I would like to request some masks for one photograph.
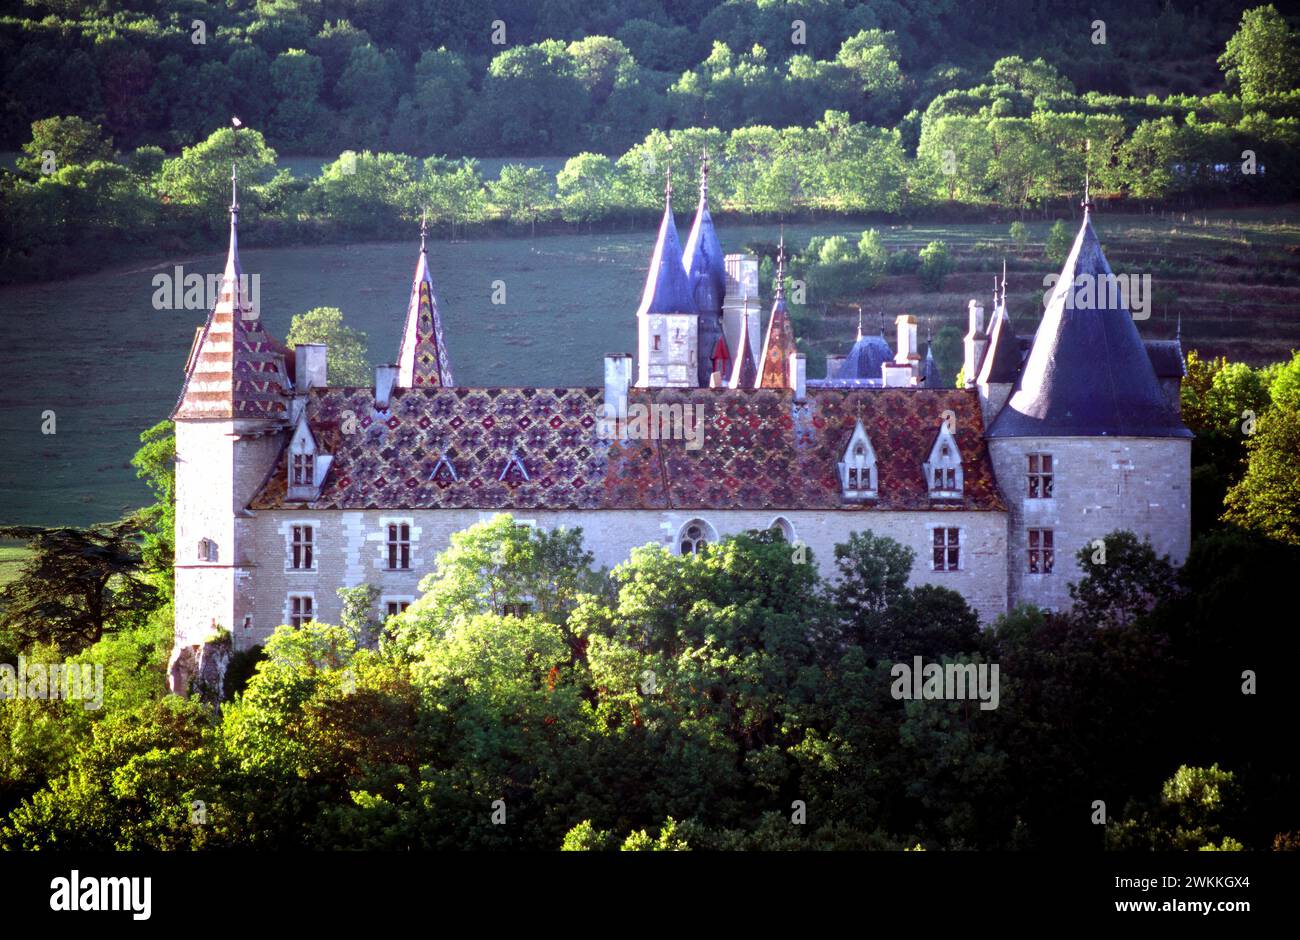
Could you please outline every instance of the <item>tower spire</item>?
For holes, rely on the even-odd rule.
[[[785,259],[784,244],[783,224],[782,222],[780,239],[778,247],[777,262],[777,267],[775,279],[775,296],[778,301],[784,301],[784,263]]]
[[[427,253],[426,241],[427,235],[427,207],[422,208],[420,234],[420,251],[423,255]]]
[[[862,306],[857,304],[858,316],[858,326],[856,339],[860,341],[863,336],[863,317]]]
[[[702,153],[700,179],[700,196],[702,201],[706,201],[708,193],[708,184],[709,160],[707,147],[705,147]]]
[[[1093,205],[1090,196],[1090,169],[1089,162],[1090,148],[1090,139],[1085,141],[1085,189],[1084,198],[1081,204],[1085,215],[1085,220],[1089,216]]]
[[[420,249],[408,303],[408,308],[398,358],[398,387],[450,387],[454,385],[448,352],[445,343],[439,310],[429,267],[426,243],[427,227],[427,212],[422,211]]]

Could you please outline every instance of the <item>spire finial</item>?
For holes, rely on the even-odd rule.
[[[665,171],[666,181],[665,185],[666,205],[671,209],[672,189],[671,171],[672,167],[671,161],[672,145],[670,142],[666,147],[666,151],[668,156],[665,162]]]
[[[1175,339],[1177,341],[1181,341],[1181,309],[1177,315]]]
[[[420,237],[421,241],[420,249],[422,253],[426,253],[427,221],[427,207],[423,207],[421,215]]]
[[[701,168],[700,191],[701,200],[706,202],[708,193],[708,185],[709,159],[707,145],[702,150]]]
[[[785,259],[784,244],[784,228],[782,222],[777,258],[777,266],[775,282],[775,294],[777,300],[784,300],[784,263]]]
[[[858,316],[857,340],[861,340],[863,337],[863,317],[862,306],[857,304]]]
[[[231,117],[233,145],[232,150],[232,201],[230,209],[232,216],[232,224],[238,212],[237,186],[238,135],[238,131],[242,126],[242,121],[236,116]]]
[[[1085,141],[1085,190],[1083,202],[1081,204],[1085,214],[1085,218],[1089,215],[1093,205],[1090,196],[1090,169],[1088,156],[1090,153],[1090,148],[1091,141],[1089,139]]]
[[[1003,267],[1001,283],[1001,304],[1004,308],[1006,305],[1007,275],[1007,266],[1005,256],[1003,262]]]
[[[880,335],[883,337],[885,334],[885,322],[883,313],[883,309],[879,309],[878,311]]]

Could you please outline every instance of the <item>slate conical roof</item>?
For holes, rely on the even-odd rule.
[[[742,321],[738,344],[729,384],[730,388],[756,388],[758,373],[749,336],[749,327],[747,321]]]
[[[1029,352],[1017,387],[989,430],[988,437],[1077,436],[1190,437],[1191,433],[1166,402],[1129,310],[1099,279],[1112,274],[1092,225],[1089,211],[1085,211],[1083,222]]]
[[[237,239],[238,211],[236,175],[232,171],[232,197],[228,253],[219,296],[204,326],[196,335],[180,397],[173,413],[174,419],[231,418],[282,418],[286,409],[285,393],[288,383],[286,362],[287,348],[262,327],[260,312],[254,309],[245,293],[246,286],[239,257]]]
[[[700,196],[696,214],[684,248],[684,262],[695,306],[700,314],[698,336],[698,385],[708,387],[712,369],[713,353],[722,334],[722,310],[726,284],[724,259],[708,208],[708,162],[706,153],[701,164]]]
[[[856,341],[838,370],[836,379],[882,379],[882,367],[885,362],[893,362],[894,353],[883,334],[864,336],[860,322]]]
[[[683,261],[683,255],[671,208],[671,189],[669,186],[662,219],[652,256],[637,316],[652,313],[697,313],[697,308],[693,296],[690,283]]]
[[[784,275],[784,253],[783,240],[778,253],[777,271],[775,277],[775,296],[767,333],[759,359],[761,373],[756,387],[771,388],[790,388],[790,363],[797,351],[792,327],[785,302],[783,281]]]
[[[701,313],[712,312],[721,315],[725,295],[726,277],[724,256],[715,231],[708,205],[708,163],[706,154],[701,165],[700,195],[696,214],[683,251],[685,266],[690,279],[697,308]]]
[[[989,334],[989,344],[978,373],[977,382],[985,384],[1005,384],[1014,383],[1019,373],[1021,364],[1021,354],[1020,345],[1005,306],[1000,305],[995,308]]]
[[[407,314],[397,361],[399,367],[397,385],[404,388],[421,387],[452,387],[454,383],[449,357],[445,343],[439,310],[428,264],[426,233],[422,227],[421,244],[410,295]]]

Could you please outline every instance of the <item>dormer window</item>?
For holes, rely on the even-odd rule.
[[[961,457],[954,437],[945,421],[940,427],[930,454],[929,460],[923,466],[931,499],[954,499],[961,498],[963,489],[963,477]]]
[[[843,499],[850,501],[858,501],[877,498],[877,474],[876,457],[864,427],[859,419],[838,467],[841,482]]]
[[[287,463],[288,489],[287,498],[291,500],[307,501],[316,500],[334,457],[321,453],[304,414],[299,419],[289,444]]]
[[[294,485],[312,486],[315,482],[314,454],[294,454],[292,458],[292,481]]]

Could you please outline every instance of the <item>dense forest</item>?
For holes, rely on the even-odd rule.
[[[667,167],[693,178],[706,148],[714,157],[717,210],[761,216],[1071,212],[1086,174],[1098,196],[1150,207],[1284,201],[1295,197],[1300,130],[1296,32],[1274,8],[1222,4],[1185,13],[1168,4],[1114,4],[1087,19],[1065,4],[979,4],[932,2],[861,5],[825,2],[782,4],[733,0],[724,4],[498,4],[495,12],[469,4],[429,3],[409,22],[386,4],[147,5],[137,12],[101,13],[97,5],[49,4],[48,17],[0,20],[5,96],[0,105],[0,134],[24,155],[0,180],[6,279],[57,276],[73,247],[106,261],[144,245],[174,249],[210,242],[221,226],[229,162],[238,152],[246,183],[245,216],[262,244],[374,237],[428,209],[437,225],[508,226],[626,224],[658,204]],[[525,161],[484,175],[473,156],[570,158],[555,175]],[[338,157],[310,179],[276,168],[279,156],[306,152]],[[677,187],[680,209],[693,202],[692,186]],[[238,144],[228,124],[233,113],[244,121]]]

